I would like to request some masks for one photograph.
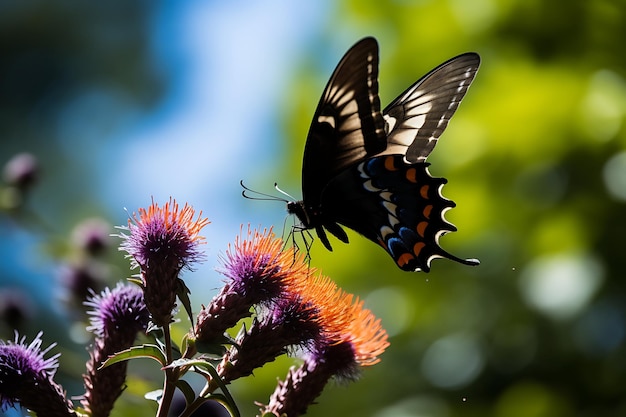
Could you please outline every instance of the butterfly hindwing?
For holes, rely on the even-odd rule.
[[[444,219],[444,213],[456,204],[441,195],[441,188],[447,181],[442,178],[433,178],[427,170],[428,164],[422,163],[409,164],[405,162],[402,155],[389,155],[370,158],[343,172],[329,184],[324,194],[322,204],[325,209],[325,214],[382,246],[389,253],[400,268],[409,271],[429,271],[432,259],[444,257],[468,264],[474,264],[473,260],[466,261],[453,256],[441,248],[439,244],[440,236],[457,228]]]

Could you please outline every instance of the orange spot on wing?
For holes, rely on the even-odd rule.
[[[390,156],[386,157],[384,163],[385,168],[389,171],[396,171],[397,169],[394,163],[394,158]]]
[[[425,185],[420,188],[420,194],[422,197],[423,198],[428,200],[429,199],[428,195],[429,189],[429,185]]]
[[[428,222],[424,221],[423,221],[418,224],[416,229],[418,233],[421,237],[424,237],[424,234],[426,229],[428,225]]]
[[[406,172],[406,174],[405,175],[408,180],[413,183],[417,183],[417,170],[414,168],[409,168]]]
[[[408,253],[405,253],[399,257],[398,258],[396,261],[399,266],[402,267],[409,263],[410,261],[414,259],[414,257],[412,254]]]
[[[425,218],[430,219],[430,215],[433,208],[433,205],[428,205],[424,207],[423,214]]]
[[[425,243],[421,242],[417,242],[413,247],[413,249],[415,256],[419,256],[419,254],[421,251],[426,245]]]

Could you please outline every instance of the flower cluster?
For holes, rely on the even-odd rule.
[[[375,364],[388,344],[386,334],[380,324],[359,300],[341,290],[329,278],[318,274],[306,264],[302,255],[294,253],[293,249],[282,251],[284,243],[267,230],[262,233],[249,231],[245,240],[238,240],[233,251],[228,251],[222,271],[228,279],[223,290],[204,311],[214,311],[219,313],[199,316],[196,329],[199,340],[210,333],[213,338],[220,322],[225,327],[237,319],[232,312],[239,311],[240,318],[249,315],[251,306],[256,305],[257,311],[249,330],[240,332],[233,345],[223,357],[217,368],[222,383],[228,383],[235,379],[249,375],[257,368],[289,351],[302,353],[305,360],[299,371],[301,377],[296,384],[281,383],[269,404],[262,412],[295,416],[302,414],[321,392],[331,377],[352,378],[357,377],[360,367]],[[211,381],[208,391],[218,388],[218,381]],[[228,315],[227,325],[219,319]],[[209,327],[213,332],[203,331]]]
[[[178,388],[185,394],[186,407],[181,415],[189,415],[213,398],[233,415],[239,414],[226,386],[236,379],[250,375],[256,369],[284,354],[295,354],[303,360],[299,369],[292,368],[260,411],[264,415],[295,417],[304,413],[332,378],[351,380],[358,376],[362,367],[376,364],[388,344],[387,335],[379,322],[357,297],[346,293],[327,277],[320,274],[308,265],[305,256],[275,237],[271,229],[243,231],[222,257],[219,271],[224,277],[224,286],[197,315],[178,352],[171,338],[170,328],[177,299],[190,311],[186,287],[179,274],[203,258],[199,246],[205,239],[198,233],[209,222],[187,205],[181,208],[173,199],[162,206],[154,204],[133,214],[120,236],[124,240],[119,248],[131,258],[131,266],[139,269],[139,279],[130,280],[136,284],[119,284],[98,294],[92,293],[85,305],[90,308],[88,329],[94,336],[83,380],[85,392],[80,399],[82,410],[92,417],[107,417],[125,386],[128,359],[139,357],[155,359],[164,373],[163,389],[153,395],[159,402],[157,416],[166,417]],[[4,408],[20,403],[41,415],[62,416],[76,415],[72,404],[53,380],[58,356],[43,359],[49,349],[41,350],[40,334],[29,346],[22,339],[0,343],[0,402]],[[181,378],[188,372],[196,372],[207,380],[199,395]],[[155,342],[133,347],[137,335],[145,332]],[[242,326],[234,339],[227,333],[242,320],[251,317],[249,324]]]

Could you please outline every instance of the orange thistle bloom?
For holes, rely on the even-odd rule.
[[[329,380],[333,377],[355,379],[361,367],[375,364],[388,345],[387,335],[380,323],[369,310],[363,308],[363,302],[338,288],[331,280],[323,276],[319,276],[303,284],[299,289],[303,297],[318,306],[315,319],[323,328],[318,338],[313,339],[305,358],[304,362],[300,368],[290,370],[285,381],[279,383],[267,406],[261,408],[261,414],[286,415],[293,417],[304,414],[309,406],[318,397]]]
[[[354,361],[360,366],[372,366],[380,361],[379,355],[381,355],[389,345],[387,338],[387,334],[382,327],[380,319],[375,317],[371,311],[363,308],[363,302],[357,299],[348,315],[350,318],[345,333],[341,334],[340,338],[341,342],[350,344],[354,350]]]
[[[316,278],[305,283],[300,289],[303,295],[319,306],[319,320],[324,326],[325,336],[322,341],[322,345],[330,346],[344,343],[349,345],[353,353],[353,359],[347,362],[343,362],[342,367],[356,370],[360,366],[369,366],[380,362],[378,356],[383,353],[388,345],[387,336],[379,320],[368,310],[363,308],[363,302],[353,295],[346,292],[337,287],[335,283],[327,277],[321,275]],[[338,368],[337,373],[342,374],[342,370]],[[313,353],[311,357],[315,358],[317,354]]]

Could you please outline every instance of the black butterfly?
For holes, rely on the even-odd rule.
[[[349,239],[340,224],[350,228],[382,246],[392,257],[400,268],[407,271],[429,271],[432,258],[444,257],[468,265],[478,265],[478,260],[457,258],[440,248],[438,240],[444,233],[456,230],[455,226],[445,220],[442,214],[456,204],[442,196],[440,190],[447,180],[430,176],[425,162],[468,89],[479,67],[480,59],[476,53],[464,53],[442,64],[417,81],[381,112],[378,91],[378,45],[374,38],[368,37],[355,44],[340,61],[326,87],[314,115],[304,150],[302,181],[303,200],[287,203],[288,212],[297,215],[303,229],[314,229],[326,248],[332,250],[326,230],[347,244]]]

